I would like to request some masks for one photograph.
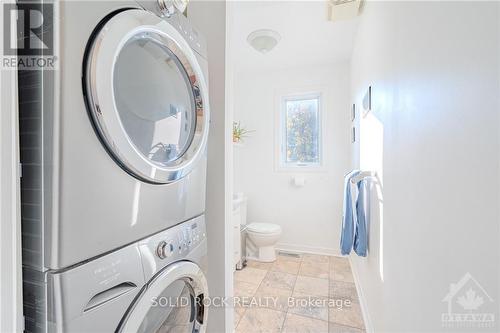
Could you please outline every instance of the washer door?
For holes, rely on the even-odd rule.
[[[207,282],[200,268],[191,262],[182,261],[168,266],[151,280],[142,291],[130,308],[118,327],[117,332],[151,333],[162,332],[205,332],[207,314],[203,305],[204,298],[208,293]]]
[[[181,35],[170,24],[148,11],[132,9],[120,12],[103,23],[88,46],[84,74],[84,89],[90,114],[97,132],[108,151],[125,170],[134,176],[147,182],[163,184],[178,180],[188,174],[194,167],[204,153],[208,134],[209,120],[208,95],[205,78],[193,51]]]

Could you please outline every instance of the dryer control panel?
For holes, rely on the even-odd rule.
[[[186,17],[180,13],[177,13],[166,20],[178,31],[179,31],[191,47],[194,50],[198,53],[203,57],[206,58],[207,54],[207,47],[205,38],[194,28]]]
[[[175,1],[169,0],[159,0],[155,1],[141,0],[137,0],[137,2],[142,8],[151,12],[165,20],[175,28],[179,32],[192,48],[204,58],[207,58],[207,45],[206,40],[203,35],[199,33],[197,29],[193,27],[188,18],[183,14],[184,10],[174,9],[174,5]],[[177,2],[183,2],[186,0],[181,0]]]
[[[206,254],[206,232],[204,216],[200,216],[189,221],[182,223],[143,240],[139,242],[139,247],[144,263],[144,270],[147,275],[154,274],[170,263],[180,260],[196,260],[198,255],[194,252],[200,252],[199,248],[202,247],[201,252]]]

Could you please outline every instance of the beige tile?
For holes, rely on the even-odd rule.
[[[276,261],[286,261],[301,262],[302,260],[302,256],[304,256],[300,254],[298,257],[292,256],[283,255],[278,254],[276,257]]]
[[[292,313],[294,314],[312,318],[321,320],[328,321],[329,312],[328,308],[328,304],[329,299],[326,297],[313,296],[296,293],[293,293],[292,297],[288,303],[288,313]]]
[[[234,315],[234,327],[236,328],[238,324],[241,317],[238,313],[235,312]]]
[[[329,333],[364,333],[365,331],[361,329],[351,327],[347,326],[340,325],[333,323],[330,322],[329,325]]]
[[[260,284],[268,272],[265,270],[248,267],[244,268],[244,269],[237,271],[234,273],[234,277],[235,281],[248,282],[246,283]]]
[[[242,317],[246,309],[245,307],[240,306],[236,306],[234,307],[235,313],[236,313],[241,317]]]
[[[354,283],[354,279],[352,273],[352,272],[349,266],[344,267],[340,267],[336,266],[338,267],[331,267],[330,270],[330,279],[333,280]]]
[[[352,303],[349,307],[345,306],[341,309],[333,307],[329,309],[329,321],[337,324],[354,327],[360,329],[364,329],[364,325],[360,305],[357,303]]]
[[[248,260],[247,263],[247,267],[249,267],[264,270],[270,270],[274,263],[262,262],[257,261],[253,260]]]
[[[307,276],[326,279],[329,278],[329,264],[327,263],[321,262],[307,261],[303,261],[300,266],[299,272],[298,275]]]
[[[346,268],[344,269],[350,268],[350,264],[348,258],[346,257],[335,256],[331,256],[330,259],[330,267],[333,268]]]
[[[286,273],[271,271],[269,271],[263,280],[262,285],[272,288],[282,289],[289,290],[293,290],[295,283],[297,277],[294,275]]]
[[[291,290],[287,290],[269,287],[263,284],[258,288],[255,296],[260,302],[260,306],[280,311],[287,311],[289,298],[291,297],[292,292]]]
[[[245,308],[240,306],[235,306],[234,311],[234,327],[238,327],[237,326],[240,320],[244,314],[245,310]]]
[[[175,333],[180,333],[188,331],[191,329],[192,323],[191,325],[183,324],[185,325],[179,324],[180,325],[170,324],[163,324],[158,330],[157,332],[164,333],[164,332]]]
[[[282,332],[291,333],[328,333],[328,322],[321,320],[314,319],[293,314],[288,313],[286,317],[284,327]]]
[[[259,285],[241,281],[234,281],[234,295],[240,297],[246,297],[253,296],[255,293]]]
[[[298,258],[278,255],[275,263],[263,263],[255,261],[248,261],[248,266],[244,269],[235,273],[235,296],[240,298],[240,305],[235,307],[235,325],[237,333],[271,332],[352,333],[364,333],[364,326],[353,277],[347,258],[322,256],[306,254]],[[348,306],[344,305],[342,309],[332,306],[333,302],[348,299],[352,301]],[[241,297],[246,297],[248,305]]]
[[[235,332],[242,333],[253,333],[255,332],[278,333],[281,331],[285,317],[285,313],[280,311],[273,310],[265,308],[251,308],[246,310],[237,327]]]
[[[295,275],[298,273],[300,265],[301,265],[300,262],[296,261],[282,260],[277,260],[274,264],[271,269],[273,271],[277,271]]]
[[[329,292],[329,296],[334,299],[349,300],[353,302],[359,303],[356,287],[354,283],[340,281],[330,280]]]
[[[313,277],[298,276],[295,285],[294,292],[302,294],[318,296],[324,296],[328,297],[328,288],[329,284],[328,279],[313,278]]]
[[[324,255],[306,254],[304,254],[303,257],[302,261],[305,262],[311,262],[324,263],[328,264],[329,262],[329,258],[331,257]]]

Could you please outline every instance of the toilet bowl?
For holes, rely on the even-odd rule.
[[[254,223],[247,224],[246,232],[250,240],[256,247],[258,251],[258,255],[255,259],[262,262],[271,262],[276,261],[275,246],[280,236],[282,231],[280,226],[276,224],[268,223]]]

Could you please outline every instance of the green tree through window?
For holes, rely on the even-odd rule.
[[[317,164],[320,162],[319,149],[319,97],[305,99],[291,98],[285,100],[285,142],[286,146],[284,150],[284,162],[287,164]]]

